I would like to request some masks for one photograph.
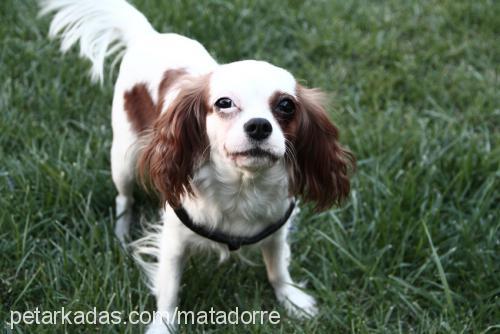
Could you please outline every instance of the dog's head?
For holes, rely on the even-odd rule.
[[[317,209],[325,209],[346,197],[349,191],[348,169],[355,163],[352,154],[338,144],[338,130],[329,120],[323,105],[323,96],[319,91],[301,86],[289,72],[265,62],[255,61],[241,61],[220,66],[207,75],[184,78],[179,86],[179,93],[166,112],[159,117],[153,126],[151,138],[139,161],[141,172],[148,174],[151,183],[167,202],[175,207],[180,204],[182,196],[193,194],[191,180],[197,168],[209,159],[216,158],[227,166],[248,174],[258,173],[278,163],[285,163],[290,181],[290,193],[314,204]]]

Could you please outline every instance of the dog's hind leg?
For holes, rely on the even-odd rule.
[[[124,244],[129,233],[129,229],[133,218],[132,211],[132,206],[134,201],[133,196],[135,182],[136,146],[137,137],[130,128],[130,124],[126,118],[126,115],[123,109],[123,100],[120,95],[115,94],[115,98],[113,104],[113,140],[111,150],[111,164],[112,178],[118,193],[116,197],[116,217],[115,234],[122,244]]]
[[[116,139],[113,140],[111,153],[112,161],[112,178],[118,193],[116,197],[116,217],[115,234],[122,244],[124,244],[129,232],[132,219],[133,191],[134,185],[134,172],[133,163],[129,160],[133,160],[133,158],[127,158],[121,143],[117,143]]]

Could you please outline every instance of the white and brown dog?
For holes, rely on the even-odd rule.
[[[288,271],[290,253],[287,236],[295,198],[312,203],[317,210],[327,209],[347,196],[349,191],[348,171],[353,164],[354,157],[338,143],[338,130],[327,118],[320,91],[302,87],[288,71],[262,61],[247,60],[219,65],[199,42],[173,33],[162,34],[155,31],[146,18],[125,0],[47,0],[41,2],[42,14],[56,12],[50,28],[51,37],[61,36],[63,52],[79,41],[82,55],[93,62],[92,78],[102,80],[105,57],[125,48],[114,92],[112,111],[113,141],[111,151],[112,177],[118,192],[116,199],[116,234],[123,243],[126,238],[131,220],[132,192],[138,170],[162,198],[162,223],[156,233],[138,247],[140,251],[157,256],[157,264],[148,270],[158,309],[165,317],[149,326],[149,333],[167,332],[166,320],[176,307],[184,253],[189,248],[216,248],[224,254],[243,245],[258,243],[261,247],[269,278],[278,299],[290,313],[296,316],[313,316],[317,311],[314,299],[296,286]]]

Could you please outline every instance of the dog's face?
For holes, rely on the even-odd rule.
[[[264,62],[252,61],[243,61],[220,66],[210,76],[208,104],[211,109],[206,118],[206,129],[212,153],[214,152],[236,168],[252,171],[270,167],[284,157],[286,149],[284,129],[280,126],[280,119],[292,119],[295,111],[295,80],[291,74],[284,70]],[[277,94],[281,95],[281,100],[274,99]]]
[[[209,159],[217,158],[227,166],[247,173],[260,172],[280,162],[285,164],[289,176],[290,194],[315,204],[316,209],[324,209],[342,200],[349,192],[348,168],[354,164],[354,157],[338,143],[338,130],[329,120],[322,103],[322,95],[319,91],[302,87],[289,72],[265,62],[257,61],[242,61],[219,66],[209,74],[197,77],[188,76],[182,80],[177,97],[155,123],[152,130],[152,138],[139,160],[139,169],[148,175],[153,185],[167,202],[174,207],[180,205],[182,196],[193,194],[191,180],[198,167]]]

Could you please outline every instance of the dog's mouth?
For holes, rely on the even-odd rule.
[[[267,150],[265,150],[259,147],[255,147],[248,150],[235,152],[227,152],[228,156],[229,156],[234,159],[241,158],[261,158],[268,159],[274,161],[278,160],[278,156]]]

